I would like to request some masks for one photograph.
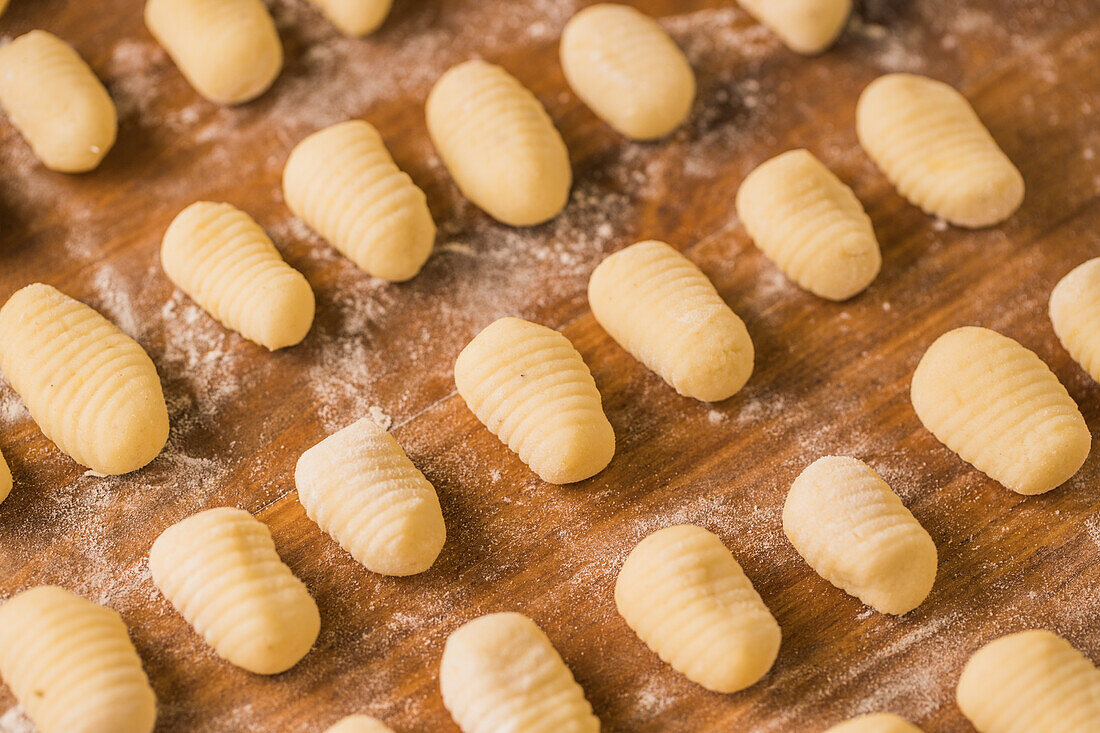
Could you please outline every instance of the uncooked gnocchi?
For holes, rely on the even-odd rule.
[[[41,162],[49,169],[69,173],[85,172],[96,168],[117,140],[117,110],[106,89],[88,65],[70,45],[46,31],[33,30],[0,48],[0,104]]]
[[[1015,492],[1026,495],[1042,494],[1062,484],[1075,474],[1088,456],[1091,445],[1091,434],[1076,404],[1049,368],[1035,354],[1013,340],[983,327],[962,327],[944,334],[929,347],[917,366],[911,385],[911,401],[920,420],[935,437],[973,466]]]
[[[478,59],[453,67],[438,80],[428,97],[426,111],[429,134],[439,154],[463,195],[498,221],[515,226],[536,225],[554,217],[566,206],[572,183],[572,172],[568,151],[561,136],[538,99],[517,80],[501,68]]]
[[[431,567],[444,545],[446,530],[438,497],[433,486],[413,464],[392,435],[369,419],[361,419],[327,438],[303,454],[297,464],[295,479],[300,501],[309,516],[370,571],[387,575],[404,576],[420,573]]]
[[[931,592],[937,572],[937,550],[930,536],[881,477],[868,465],[854,458],[831,456],[818,459],[803,471],[792,484],[783,508],[782,521],[784,533],[807,563],[826,580],[883,613],[902,615],[917,607]]]
[[[393,730],[374,718],[364,715],[354,715],[345,718],[327,729],[324,733],[393,733]]]
[[[922,733],[921,729],[896,715],[887,713],[879,713],[861,716],[829,728],[825,733]]]
[[[0,369],[24,402],[43,433],[76,462],[102,474],[117,475],[132,472],[153,461],[167,442],[169,427],[167,408],[155,366],[141,346],[93,309],[42,283],[28,285],[14,294],[0,310]]]
[[[1078,266],[1059,281],[1050,298],[1049,313],[1054,330],[1063,346],[1084,370],[1096,381],[1100,381],[1100,258],[1095,258]]]
[[[549,639],[533,621],[519,613],[495,613],[470,621],[452,633],[445,644],[440,668],[440,683],[444,704],[463,733],[500,733],[504,731],[522,731],[526,733],[596,733],[601,727],[581,688]]]
[[[743,8],[775,33],[793,51],[806,55],[812,55],[820,53],[832,45],[844,29],[852,8],[852,0],[738,0]]]
[[[680,524],[650,534],[631,551],[620,570],[613,593],[619,613],[642,640],[667,663],[693,681],[714,692],[731,693],[749,687],[763,677],[774,664],[781,642],[780,627],[735,559],[718,537],[701,527]]]
[[[757,246],[794,282],[820,297],[842,302],[864,290],[877,276],[883,260],[871,221],[853,191],[807,150],[794,150],[782,154],[759,166],[743,181],[736,198],[737,213]]]
[[[153,730],[156,714],[155,696],[121,616],[114,611],[54,586],[40,586],[15,595],[0,608],[0,673],[40,733],[148,733]]]
[[[153,544],[148,561],[155,584],[180,613],[221,657],[244,669],[259,674],[277,674],[290,668],[309,652],[320,631],[319,609],[305,586],[279,558],[269,529],[245,510],[218,507],[194,515],[166,529]]]
[[[198,202],[187,207],[175,218],[163,238],[161,259],[165,272],[176,285],[225,326],[272,350],[297,344],[306,336],[312,324],[315,308],[314,294],[304,276],[285,262],[267,235],[251,217],[231,205],[223,203]]]
[[[1025,187],[1021,174],[999,147],[964,96],[947,84],[920,75],[896,73],[877,78],[861,93],[856,112],[858,137],[865,151],[904,197],[926,212],[959,226],[973,228],[987,227],[1002,222],[1018,209],[1024,199]]]
[[[548,484],[565,484],[580,481],[599,473],[610,463],[616,445],[613,430],[603,410],[601,397],[589,370],[582,357],[564,335],[549,328],[516,318],[501,318],[485,328],[459,353],[454,372],[458,391],[474,414]]]
[[[1093,733],[1100,729],[1100,671],[1068,642],[1054,633],[1044,630],[1031,630],[1006,636],[989,643],[974,654],[963,669],[957,688],[957,701],[960,709],[980,733]]]
[[[368,274],[393,282],[409,280],[418,273],[430,255],[435,240],[436,228],[424,193],[394,162],[377,130],[364,120],[353,120],[337,124],[312,134],[298,144],[289,157],[283,175],[284,198],[290,210]]]
[[[9,495],[13,487],[12,475],[9,467],[2,453],[0,453],[0,503],[2,503]]]
[[[192,87],[208,100],[217,104],[234,105],[252,100],[268,89],[283,68],[283,49],[273,20],[262,0],[148,0],[144,11],[145,23],[152,34],[173,60]]]
[[[589,303],[596,319],[614,340],[683,395],[710,402],[725,400],[740,390],[751,376],[754,364],[754,347],[744,323],[722,299],[708,278],[684,256],[663,242],[645,240],[606,258],[592,273],[588,288]]]
[[[615,4],[597,4],[578,12],[567,24],[562,33],[560,49],[561,61],[566,79],[578,97],[602,119],[623,135],[638,140],[650,140],[666,136],[682,123],[692,109],[696,88],[694,72],[683,53],[655,20],[631,7]]]
[[[380,27],[390,13],[393,0],[311,0],[338,30],[349,36],[365,36]]]

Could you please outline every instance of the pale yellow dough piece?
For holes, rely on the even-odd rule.
[[[722,401],[737,393],[751,376],[754,364],[754,347],[744,323],[723,300],[707,277],[691,262],[668,244],[645,240],[606,258],[593,272],[588,287],[588,298],[595,318],[616,342],[661,377],[682,395],[710,402]]]
[[[883,479],[868,465],[853,457],[822,457],[805,469],[794,482],[787,496],[782,515],[784,533],[807,563],[824,578],[880,612],[899,615],[916,608],[931,592],[937,572],[937,551],[932,539]]]
[[[2,453],[0,453],[0,503],[2,503],[9,495],[13,487],[12,475],[9,467]]]
[[[572,183],[572,172],[568,151],[561,136],[538,99],[503,68],[474,59],[451,68],[437,81],[427,100],[426,112],[428,129],[434,145],[463,195],[498,221],[515,226],[535,225],[555,217],[566,205]]]
[[[717,536],[699,526],[681,525],[658,530],[641,541],[628,556],[619,573],[613,594],[619,613],[642,640],[667,663],[693,681],[714,692],[733,693],[753,685],[769,671],[777,656],[781,641],[780,627],[735,559]]]
[[[382,723],[376,719],[365,715],[353,715],[345,718],[327,729],[324,733],[393,733],[392,729]]]
[[[1100,381],[1100,258],[1094,258],[1078,266],[1059,281],[1050,298],[1049,313],[1054,330],[1063,346],[1084,370],[1096,381]]]
[[[436,235],[436,228],[424,193],[395,163],[377,130],[364,120],[351,120],[331,126],[308,136],[295,147],[287,161],[283,176],[284,198],[290,210],[368,274],[393,282],[409,280],[416,275],[430,256]]]
[[[881,253],[871,221],[853,191],[807,150],[794,150],[782,154],[757,167],[743,182],[736,196],[736,209],[749,234],[760,249],[794,282],[820,297],[841,302],[864,290],[878,275],[882,262]]]
[[[919,362],[912,381],[911,400],[919,419],[935,437],[973,466],[1015,492],[1026,495],[1042,494],[1059,486],[1075,474],[1087,458],[1091,445],[1091,434],[1077,406],[1054,374],[1035,354],[1013,340],[983,327],[962,327],[946,333],[932,344]]]
[[[0,310],[0,369],[23,401],[44,434],[75,461],[101,474],[118,475],[134,471],[153,461],[167,442],[169,427],[167,408],[155,366],[141,346],[93,309],[65,295],[50,286],[38,283],[17,291]]]
[[[168,600],[220,656],[239,667],[258,674],[277,674],[290,668],[309,652],[320,631],[319,609],[304,585],[279,558],[268,527],[243,510],[220,508],[200,512],[168,528],[155,541],[149,554],[149,565],[154,582]]]
[[[444,545],[446,530],[439,500],[434,487],[414,465],[392,435],[369,419],[361,419],[327,438],[303,454],[297,464],[295,479],[300,501],[309,516],[370,571],[387,575],[406,576],[423,572],[431,567]]]
[[[596,733],[601,727],[581,688],[549,639],[533,621],[519,613],[495,613],[470,621],[452,633],[445,644],[440,668],[440,683],[444,704],[463,733],[500,733],[507,731],[530,733]]]
[[[852,0],[738,0],[743,8],[775,33],[792,50],[803,55],[814,55],[822,52],[832,45],[844,29],[852,9]]]
[[[304,276],[285,262],[266,233],[249,215],[226,203],[198,202],[187,207],[175,218],[162,240],[161,259],[165,272],[176,285],[226,327],[271,350],[295,345],[305,337],[312,325],[315,309],[314,294]]]
[[[964,96],[947,84],[920,75],[897,73],[878,78],[863,91],[858,102],[856,116],[858,137],[865,151],[905,198],[928,213],[961,227],[982,228],[1003,222],[1017,210],[1024,199],[1025,185],[1021,174],[999,147]]]
[[[896,715],[887,713],[878,713],[857,717],[829,728],[825,733],[922,733],[921,729]]]
[[[283,50],[273,19],[262,0],[147,0],[144,13],[146,26],[168,53],[193,88],[211,102],[226,105],[245,103],[259,96],[269,88],[283,67]]]
[[[51,170],[69,173],[87,172],[97,167],[115,143],[118,125],[116,108],[106,89],[88,65],[71,46],[47,31],[33,30],[0,48],[0,102],[13,124],[26,140],[42,163]]]
[[[153,730],[156,714],[156,698],[120,614],[57,587],[41,586],[17,594],[0,608],[0,673],[40,733],[148,733]]]
[[[611,462],[615,447],[614,432],[602,408],[602,400],[589,370],[582,357],[564,335],[547,327],[510,317],[497,320],[482,331],[459,353],[454,372],[458,391],[474,414],[548,484],[565,484],[581,481],[602,471]]]
[[[1031,630],[1002,637],[984,646],[971,657],[962,672],[957,689],[957,701],[960,709],[980,733],[1095,733],[1100,730],[1100,671],[1068,642],[1055,634],[1044,630]]]
[[[389,14],[394,0],[311,0],[322,12],[336,28],[346,35],[355,37],[364,36],[374,31],[381,26]]]
[[[684,54],[655,20],[631,7],[615,4],[597,4],[578,12],[564,27],[560,47],[561,62],[567,81],[579,98],[602,119],[623,135],[638,140],[651,140],[666,136],[682,123],[690,113],[696,90],[695,74]]]

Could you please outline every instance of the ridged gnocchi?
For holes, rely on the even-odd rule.
[[[745,384],[753,372],[755,354],[752,342],[744,323],[722,299],[711,282],[695,265],[669,245],[656,241],[645,241],[633,245],[606,258],[592,273],[588,287],[588,298],[594,317],[616,342],[661,377],[682,395],[710,402],[722,401],[737,393]]]
[[[374,718],[364,715],[353,715],[345,718],[327,729],[324,733],[393,733],[392,729],[382,723]]]
[[[10,469],[2,453],[0,453],[0,503],[2,503],[9,495],[13,487],[13,481]]]
[[[123,619],[114,611],[54,586],[39,586],[18,594],[0,607],[0,673],[40,733],[148,733],[153,730],[156,716],[156,699]]]
[[[922,733],[921,729],[896,715],[888,713],[878,713],[857,717],[829,728],[825,733]]]
[[[394,162],[377,130],[364,120],[351,120],[328,127],[305,138],[292,151],[283,174],[284,198],[290,210],[368,274],[393,282],[405,281],[415,276],[430,256],[436,235],[436,227],[423,192]]]
[[[737,0],[743,8],[775,33],[792,50],[803,55],[814,55],[822,52],[832,45],[844,29],[852,9],[852,0]]]
[[[308,516],[369,570],[386,575],[407,576],[423,572],[431,567],[444,545],[446,531],[440,503],[434,487],[414,465],[391,434],[368,419],[361,419],[327,438],[303,454],[297,463],[295,480],[300,500]]]
[[[926,212],[961,227],[978,228],[992,226],[1005,220],[1020,207],[1025,195],[1025,185],[1021,174],[999,147],[964,96],[945,83],[914,74],[897,73],[879,77],[865,89],[859,99],[856,112],[857,132],[861,145],[902,196]]]
[[[802,557],[822,577],[880,612],[901,615],[917,607],[931,592],[937,572],[937,551],[933,540],[882,478],[868,465],[854,458],[831,456],[817,459],[797,477],[787,495],[782,514],[783,531]]]
[[[389,14],[394,0],[311,0],[322,12],[336,28],[346,35],[355,37],[364,36],[374,31],[381,26]]]
[[[563,30],[560,47],[561,62],[566,79],[578,97],[602,119],[621,134],[636,140],[652,140],[668,135],[686,119],[694,102],[696,87],[694,72],[684,54],[655,20],[635,9],[624,5],[604,3],[587,7],[572,17]]]
[[[1059,486],[1075,474],[1087,458],[1091,445],[1091,434],[1076,404],[1049,368],[1035,354],[1012,339],[985,328],[965,327],[946,332],[929,347],[916,368],[911,385],[911,401],[921,422],[941,442],[973,466],[1011,490],[1024,495],[1042,494]]]
[[[522,731],[526,733],[597,733],[601,727],[581,688],[549,639],[533,621],[519,613],[495,613],[470,621],[452,633],[445,644],[440,668],[440,685],[444,704],[463,733],[499,733],[503,731]]]
[[[71,46],[48,32],[34,29],[0,48],[0,102],[13,124],[25,139],[41,162],[49,169],[69,173],[87,172],[97,167],[115,143],[117,134],[117,110],[106,89],[88,65]]]
[[[1059,281],[1051,295],[1049,305],[1049,314],[1055,333],[1066,350],[1083,369],[1096,381],[1100,381],[1100,258],[1094,258],[1078,266]]]
[[[269,529],[245,510],[220,507],[198,513],[166,529],[154,542],[148,560],[155,585],[221,658],[256,674],[277,674],[292,667],[307,654],[319,634],[320,622],[318,607],[305,586],[279,558]]]
[[[602,471],[611,462],[615,447],[614,432],[602,408],[602,400],[589,370],[582,357],[564,335],[547,327],[510,317],[497,320],[477,335],[459,354],[454,371],[458,391],[473,413],[536,473],[547,483],[565,484],[581,481]]]
[[[807,150],[794,150],[782,154],[757,167],[742,183],[736,197],[737,212],[750,236],[767,257],[798,285],[820,297],[841,302],[864,290],[878,275],[882,261],[880,249],[870,220],[853,191]]]
[[[78,463],[102,474],[118,475],[137,470],[156,458],[168,440],[169,424],[167,409],[156,367],[141,346],[96,311],[42,283],[29,285],[12,295],[0,311],[0,369],[21,398],[44,434]]]
[[[283,50],[273,19],[262,0],[147,0],[144,11],[145,23],[151,33],[172,59],[192,87],[208,100],[217,104],[230,105],[245,103],[259,96],[269,88],[281,71],[283,63]]]
[[[517,80],[502,68],[479,60],[472,60],[451,68],[437,81],[427,100],[426,112],[429,134],[443,162],[465,197],[498,221],[515,226],[535,225],[554,218],[566,206],[572,184],[572,172],[568,151],[561,136],[538,99]]]
[[[980,733],[1092,733],[1100,729],[1100,671],[1068,642],[1054,633],[1044,630],[1031,630],[1002,637],[984,646],[971,657],[964,668],[957,687],[957,701],[960,709]]]
[[[161,262],[166,273],[176,285],[226,327],[271,350],[295,345],[305,338],[313,322],[315,307],[313,291],[304,276],[285,262],[266,233],[248,214],[226,203],[197,202],[187,207],[174,219],[164,236],[161,249]]]
[[[769,671],[777,656],[781,641],[780,627],[733,556],[717,536],[698,526],[680,525],[663,529],[649,535],[630,552],[619,573],[614,592],[616,607],[628,625],[660,658],[694,682],[714,692],[732,693],[753,685]]]

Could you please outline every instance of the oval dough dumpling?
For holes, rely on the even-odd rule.
[[[283,176],[284,198],[290,210],[368,274],[393,282],[405,281],[415,276],[430,256],[436,235],[436,228],[423,191],[396,165],[377,130],[364,120],[351,120],[331,126],[308,136],[295,147],[287,161]]]
[[[602,119],[623,135],[636,140],[651,140],[666,136],[682,123],[691,111],[696,89],[694,72],[684,54],[655,20],[631,7],[615,4],[597,4],[578,12],[563,29],[560,48],[561,63],[568,82],[578,97]]]
[[[857,717],[829,728],[825,733],[922,733],[921,729],[896,715],[887,713],[878,713]]]
[[[156,714],[156,699],[123,619],[116,612],[54,586],[40,586],[15,595],[0,608],[0,674],[40,733],[148,733],[153,730]]]
[[[40,161],[49,169],[69,173],[87,172],[97,167],[115,143],[117,134],[117,110],[106,89],[88,65],[71,46],[48,32],[35,29],[0,48],[0,102],[13,124],[27,141]]]
[[[386,575],[405,576],[420,573],[431,567],[444,545],[446,530],[438,497],[433,486],[413,464],[392,435],[369,419],[361,419],[327,438],[303,454],[296,465],[295,480],[300,500],[308,516],[369,570]]]
[[[882,261],[880,249],[870,220],[853,191],[807,150],[794,150],[782,154],[757,167],[743,182],[736,196],[737,213],[754,242],[791,280],[817,296],[836,301],[843,301],[864,290],[877,277]]]
[[[1064,347],[1081,367],[1096,381],[1100,381],[1100,258],[1094,258],[1078,266],[1059,281],[1052,293],[1049,305],[1049,314],[1055,332]]]
[[[365,715],[353,715],[345,718],[327,729],[324,733],[393,733],[392,729],[382,723],[376,719]]]
[[[738,0],[741,6],[759,21],[772,30],[792,50],[803,55],[814,55],[822,52],[832,45],[844,29],[852,9],[852,0]]]
[[[919,362],[911,384],[911,401],[920,420],[933,435],[968,463],[1011,490],[1024,495],[1042,494],[1059,486],[1076,473],[1090,453],[1091,434],[1077,406],[1052,371],[1035,354],[1012,339],[981,327],[962,327],[946,333],[932,344]]]
[[[904,197],[928,213],[961,227],[980,228],[1001,223],[1018,209],[1024,199],[1025,185],[1021,174],[1000,148],[965,97],[945,83],[915,74],[897,73],[878,78],[862,92],[857,107],[857,132],[861,144],[869,156]]]
[[[172,59],[193,88],[209,101],[219,104],[232,105],[247,102],[259,96],[269,88],[283,67],[283,50],[273,19],[262,0],[148,0],[144,12],[146,26]]]
[[[773,667],[781,642],[780,627],[735,559],[718,537],[701,527],[680,524],[650,534],[631,551],[620,570],[613,593],[619,613],[640,638],[667,663],[694,682],[714,692],[731,693],[747,688],[761,679]]]
[[[426,110],[428,129],[434,145],[463,195],[498,221],[515,226],[535,225],[555,217],[567,204],[572,183],[572,172],[568,151],[561,136],[538,99],[517,80],[502,68],[479,60],[472,60],[453,67],[438,80],[428,97]]]
[[[24,402],[43,433],[76,462],[104,475],[118,475],[135,471],[152,461],[166,444],[169,431],[167,408],[155,366],[141,346],[93,309],[42,283],[30,285],[13,294],[0,311],[0,369]]]
[[[782,517],[783,531],[801,556],[822,577],[880,612],[901,615],[917,607],[931,592],[937,572],[937,550],[930,536],[881,477],[868,465],[854,458],[833,456],[820,458],[804,470],[793,483],[785,502]]]
[[[504,731],[522,731],[526,733],[596,733],[601,727],[581,688],[549,639],[533,621],[519,613],[495,613],[470,621],[452,633],[445,644],[440,668],[440,683],[444,704],[463,733],[500,733]]]
[[[247,214],[226,203],[197,202],[184,209],[173,221],[163,238],[161,259],[165,272],[176,285],[225,326],[271,350],[295,345],[305,337],[313,322],[315,303],[313,292],[303,275],[286,263],[262,228]]]
[[[1068,642],[1054,633],[1044,630],[1031,630],[1002,637],[988,644],[973,654],[963,670],[957,687],[957,701],[960,709],[980,733],[1091,733],[1100,729],[1100,671]]]
[[[336,28],[346,35],[356,37],[367,35],[381,26],[389,14],[394,0],[311,0],[322,12]]]
[[[710,402],[726,400],[741,389],[753,371],[755,351],[745,324],[722,299],[711,282],[695,265],[669,245],[656,241],[645,241],[633,245],[606,258],[593,272],[588,287],[588,298],[595,318],[611,337],[632,355],[660,376],[682,395]]]
[[[455,367],[455,379],[459,394],[478,418],[547,483],[564,484],[580,481],[599,473],[610,463],[615,447],[614,432],[602,408],[602,400],[587,365],[568,339],[555,330],[516,318],[501,318],[485,328],[459,354]]]
[[[295,665],[311,648],[319,633],[320,621],[318,608],[305,586],[279,558],[269,528],[244,510],[217,507],[194,515],[166,529],[153,544],[149,557],[149,565],[155,585],[219,656],[244,669],[259,674],[278,674]]]
[[[10,469],[2,453],[0,453],[0,503],[2,503],[9,495],[13,487],[13,481]]]

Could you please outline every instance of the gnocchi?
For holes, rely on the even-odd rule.
[[[2,15],[6,9],[8,4],[9,0],[0,0],[0,15]]]
[[[777,656],[781,641],[780,627],[735,559],[717,536],[700,527],[682,524],[651,533],[631,551],[620,570],[614,589],[615,604],[624,620],[659,657],[693,682],[715,692],[732,693],[753,685],[769,671]]]
[[[234,105],[251,101],[265,92],[280,73],[283,63],[283,50],[273,19],[262,0],[147,0],[144,11],[146,26],[176,64],[185,78],[200,95],[215,104]]]
[[[176,285],[225,326],[271,350],[292,346],[304,339],[314,321],[315,301],[311,287],[304,277],[284,261],[268,236],[250,216],[231,205],[223,203],[197,202],[184,209],[173,221],[163,238],[161,260],[165,272]]]
[[[740,390],[750,377],[754,366],[754,347],[744,323],[722,299],[710,281],[695,265],[669,245],[656,241],[645,241],[633,245],[606,258],[592,273],[588,287],[588,298],[594,317],[610,336],[633,356],[659,375],[680,394],[708,402],[725,400]]]
[[[926,212],[961,227],[978,228],[995,225],[1005,220],[1020,207],[1025,195],[1025,185],[1021,174],[998,146],[965,97],[947,84],[915,74],[895,73],[878,78],[865,89],[859,99],[856,113],[858,138],[866,152],[903,196]]]
[[[517,80],[502,68],[479,60],[472,60],[453,67],[438,80],[428,96],[426,111],[429,134],[439,154],[463,195],[498,221],[513,226],[535,225],[553,218],[566,206],[572,184],[572,172],[568,151],[561,136],[538,99]]]
[[[17,291],[0,310],[0,370],[21,398],[44,434],[78,463],[108,476],[133,472],[151,462],[166,444],[169,431],[167,408],[156,368],[142,347],[95,310],[39,282]]]
[[[294,148],[286,164],[283,177],[284,197],[289,208],[366,273],[392,282],[406,281],[415,276],[430,256],[437,231],[424,193],[394,162],[377,130],[364,120],[351,120],[326,128],[307,137]]]
[[[353,715],[345,718],[327,729],[324,733],[393,733],[393,730],[374,718],[364,715]]]
[[[860,716],[830,728],[824,733],[922,733],[921,729],[896,715],[887,713],[879,713]]]
[[[41,586],[19,593],[0,607],[0,673],[40,733],[148,733],[153,730],[156,716],[156,699],[123,619],[114,611],[54,586]]]
[[[853,191],[807,150],[794,150],[782,154],[759,166],[743,181],[736,198],[737,212],[750,236],[761,250],[794,282],[820,297],[841,302],[864,290],[878,275],[882,261],[880,249],[870,220]]]
[[[1100,258],[1094,258],[1078,266],[1058,282],[1050,297],[1049,314],[1055,333],[1066,350],[1094,380],[1100,381]]]
[[[604,3],[587,7],[572,17],[563,30],[560,48],[561,63],[568,83],[581,100],[614,129],[627,137],[638,140],[651,140],[667,136],[687,118],[694,102],[696,87],[694,72],[684,54],[655,20],[633,8],[623,5]]]
[[[783,530],[792,544],[809,565],[826,580],[881,612],[902,615],[917,607],[931,592],[937,572],[937,551],[933,540],[882,478],[868,465],[854,458],[830,456],[817,459],[796,478],[787,496],[782,513]]]
[[[501,318],[485,328],[459,354],[454,371],[458,392],[477,417],[547,483],[564,484],[580,481],[599,473],[610,463],[616,445],[613,430],[603,411],[601,397],[589,370],[581,356],[565,336],[549,328],[516,318]]]
[[[13,487],[12,475],[9,467],[2,453],[0,453],[0,503],[2,503],[9,495]]]
[[[741,6],[754,17],[773,31],[792,50],[803,55],[814,55],[822,52],[831,46],[843,31],[852,9],[852,0],[738,0]]]
[[[470,621],[452,633],[445,643],[440,670],[440,685],[444,704],[463,733],[497,733],[501,731],[522,731],[526,733],[596,733],[601,727],[581,688],[549,639],[533,621],[519,613],[495,613]]]
[[[444,545],[446,530],[439,500],[434,487],[414,465],[391,434],[368,419],[361,419],[327,438],[303,454],[297,464],[295,480],[300,500],[308,515],[369,570],[385,575],[404,576],[420,573],[431,567]]]
[[[911,386],[911,401],[920,420],[936,438],[980,471],[1019,494],[1032,495],[1045,493],[1064,483],[1077,472],[1090,452],[1091,436],[1079,409],[1057,378],[1035,354],[1013,340],[983,327],[960,327],[941,336],[929,348],[916,367]]]
[[[49,169],[67,173],[80,173],[95,170],[115,143],[118,125],[116,108],[106,89],[88,65],[71,46],[48,32],[33,29],[0,49],[0,102],[15,127],[27,141],[40,161]]]
[[[394,0],[312,0],[333,25],[345,35],[358,37],[368,35],[381,26],[389,14]]]
[[[1030,630],[1002,637],[979,649],[965,665],[957,687],[957,701],[960,709],[980,733],[1089,733],[1096,731],[1100,715],[1100,670],[1064,639],[1047,630]]]
[[[272,675],[288,670],[307,654],[319,634],[320,622],[318,607],[303,584],[279,558],[269,529],[245,510],[218,508],[200,512],[168,528],[156,539],[149,554],[149,565],[155,585],[221,658],[252,673]]]

